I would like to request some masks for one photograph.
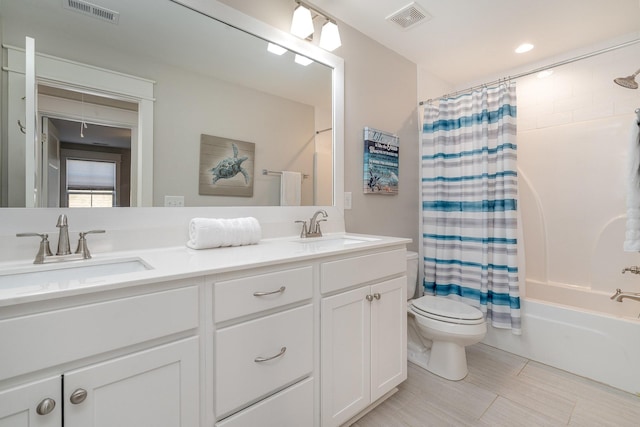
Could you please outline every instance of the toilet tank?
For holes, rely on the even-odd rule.
[[[418,253],[410,251],[406,251],[407,269],[406,273],[407,277],[407,299],[413,298],[416,292],[417,287],[418,283]]]

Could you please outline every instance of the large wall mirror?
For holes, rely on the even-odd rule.
[[[185,206],[277,206],[296,202],[296,197],[281,200],[281,171],[301,173],[299,200],[302,206],[340,205],[343,185],[342,157],[343,119],[343,60],[215,1],[189,0],[91,0],[91,4],[68,0],[1,0],[0,5],[1,40],[3,47],[3,129],[0,155],[2,207],[131,206],[162,206],[183,201]],[[23,131],[30,121],[25,112],[25,36],[35,39],[36,114],[32,119],[38,139],[32,151]],[[285,48],[281,55],[268,50],[270,43]],[[305,66],[296,61],[296,55],[312,60]],[[212,188],[229,186],[221,195]]]

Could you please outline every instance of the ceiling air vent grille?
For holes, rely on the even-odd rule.
[[[387,20],[400,26],[404,30],[411,28],[423,22],[426,22],[433,17],[421,7],[417,3],[413,2],[385,18]]]
[[[98,6],[82,0],[63,0],[63,5],[65,9],[73,10],[92,17],[115,24],[117,24],[119,19],[119,13],[100,6]]]

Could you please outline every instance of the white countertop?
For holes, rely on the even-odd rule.
[[[185,246],[111,253],[93,253],[93,258],[89,260],[69,261],[36,265],[30,260],[0,264],[0,279],[6,279],[0,282],[0,307],[140,285],[171,280],[176,280],[253,268],[314,259],[329,256],[410,243],[410,239],[347,233],[328,234],[321,238],[312,238],[302,239],[295,237],[264,239],[255,245],[194,250]],[[81,280],[47,280],[47,271],[112,263],[125,260],[139,260],[151,268],[147,270],[89,278]],[[43,271],[42,279],[37,279],[37,283],[27,284],[20,283],[19,277],[13,282],[7,278],[7,274]]]

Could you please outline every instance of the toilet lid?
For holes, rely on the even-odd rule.
[[[427,295],[412,301],[411,304],[414,310],[423,315],[445,321],[449,320],[453,322],[460,321],[479,321],[484,319],[482,312],[478,309],[461,302],[448,299],[446,298]]]

